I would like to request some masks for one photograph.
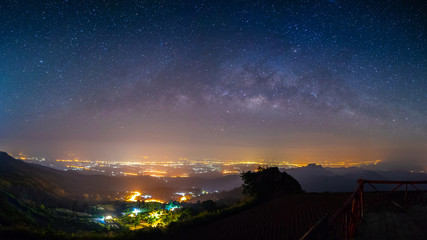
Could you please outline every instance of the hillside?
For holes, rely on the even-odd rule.
[[[59,171],[40,166],[25,163],[23,161],[14,159],[6,153],[0,151],[0,190],[13,194],[20,199],[24,199],[51,204],[63,201],[67,196],[65,189],[61,184],[64,180],[63,176],[60,175]]]

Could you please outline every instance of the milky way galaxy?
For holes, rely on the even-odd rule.
[[[272,1],[9,1],[0,2],[0,147],[5,150],[34,152],[53,156],[66,151],[76,151],[90,158],[123,159],[140,154],[155,156],[232,159],[249,159],[267,158],[292,162],[305,161],[363,161],[392,158],[397,155],[415,162],[427,161],[427,104],[426,3],[422,1],[294,1],[287,3]]]

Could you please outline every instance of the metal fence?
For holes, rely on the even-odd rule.
[[[420,201],[424,202],[425,200],[423,194],[427,192],[416,185],[427,184],[427,181],[389,181],[369,180],[357,179],[358,187],[352,194],[336,212],[331,216],[325,216],[316,223],[300,240],[334,239],[343,239],[347,240],[352,238],[355,234],[359,225],[362,221],[366,203],[365,198],[366,191],[364,189],[366,185],[370,186],[376,192],[381,194],[376,197],[374,201],[369,202],[369,205],[373,205],[376,203],[383,204],[382,200],[388,200],[398,207],[404,209]],[[400,203],[390,197],[391,195],[399,190],[403,186],[405,186],[404,191],[399,191],[404,194],[402,200]],[[413,192],[408,189],[408,186],[412,187],[417,194],[422,196],[417,201],[408,198],[408,193]],[[380,191],[375,185],[378,184],[397,185],[389,191]]]

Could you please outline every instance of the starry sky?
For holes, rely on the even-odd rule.
[[[71,150],[92,159],[126,160],[136,155],[167,156],[171,159],[180,157],[254,160],[259,158],[298,162],[391,160],[421,165],[427,162],[427,67],[426,34],[427,4],[423,1],[344,1],[339,0],[293,1],[68,1],[27,1],[5,0],[0,2],[0,146],[3,150],[28,152],[56,156]]]

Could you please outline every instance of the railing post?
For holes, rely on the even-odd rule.
[[[408,186],[409,185],[405,184],[405,202],[407,205],[407,198]]]
[[[361,182],[360,191],[360,205],[361,217],[363,220],[364,216],[364,186],[365,182],[363,182],[365,181]]]

